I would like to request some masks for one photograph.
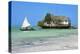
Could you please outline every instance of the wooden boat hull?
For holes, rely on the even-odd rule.
[[[29,31],[36,30],[30,27],[26,27],[24,28],[19,29],[22,31]]]

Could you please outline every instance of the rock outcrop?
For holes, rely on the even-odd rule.
[[[70,28],[71,24],[71,22],[69,18],[70,17],[62,16],[55,16],[49,13],[47,13],[44,19],[44,20],[38,22],[38,26],[39,26],[43,28]]]

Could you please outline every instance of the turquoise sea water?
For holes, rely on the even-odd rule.
[[[32,31],[21,31],[17,29],[16,31],[16,29],[12,29],[11,36],[13,42],[17,41],[18,39],[18,41],[23,39],[30,40],[34,39],[47,38],[54,37],[52,38],[60,37],[64,37],[72,35],[77,35],[78,33],[77,29],[43,29]]]

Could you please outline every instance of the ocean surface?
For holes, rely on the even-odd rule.
[[[41,50],[41,46],[43,48],[46,44],[48,48],[47,49],[49,50],[64,49],[73,49],[77,48],[77,42],[78,30],[76,29],[41,29],[33,31],[21,31],[18,29],[12,29],[11,35],[12,43],[12,51],[14,52],[30,52],[31,50],[31,52],[35,50],[36,51],[45,51],[46,49],[46,48],[42,49]],[[67,48],[68,47],[64,48],[60,48],[65,46],[62,45],[65,45],[69,47]],[[36,49],[33,47],[38,47]],[[52,45],[51,49],[50,46],[50,45]],[[56,48],[52,48],[55,47],[56,46]],[[25,50],[26,48],[26,51]],[[30,50],[27,50],[28,49]]]

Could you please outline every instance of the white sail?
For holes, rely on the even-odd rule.
[[[30,25],[27,18],[25,16],[24,22],[23,20],[22,28],[30,26]]]

